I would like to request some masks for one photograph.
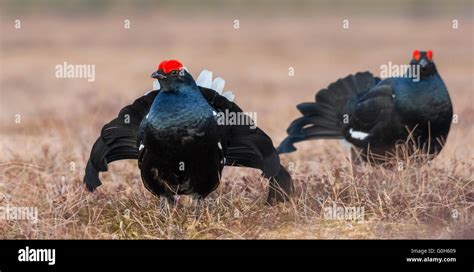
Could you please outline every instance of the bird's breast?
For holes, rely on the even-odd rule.
[[[213,117],[202,116],[200,117],[193,114],[192,118],[186,117],[187,118],[171,116],[166,121],[162,121],[159,119],[151,119],[146,126],[145,131],[147,140],[151,145],[156,147],[159,149],[170,147],[182,149],[187,149],[190,147],[203,142],[210,138],[214,138],[217,133],[217,124]]]

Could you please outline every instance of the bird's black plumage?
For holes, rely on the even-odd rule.
[[[338,80],[316,94],[316,102],[304,103],[297,106],[303,116],[292,122],[287,130],[288,136],[277,149],[279,153],[283,153],[295,151],[294,143],[312,139],[344,139],[350,142],[364,159],[378,162],[385,161],[395,155],[397,143],[403,143],[422,151],[426,154],[435,155],[439,153],[448,135],[452,117],[452,107],[448,91],[438,72],[432,58],[432,53],[418,52],[417,59],[412,59],[411,64],[420,67],[420,76],[419,81],[407,77],[389,78],[381,80],[368,72],[358,73]],[[413,148],[409,152],[413,153]]]
[[[278,155],[270,138],[260,129],[245,125],[216,124],[215,114],[219,112],[243,112],[238,106],[212,89],[197,86],[190,74],[183,70],[180,74],[168,74],[166,79],[159,79],[161,87],[160,91],[152,91],[121,110],[119,116],[103,127],[101,134],[93,146],[86,170],[84,181],[88,189],[92,191],[100,185],[99,172],[107,170],[107,164],[119,159],[137,159],[145,187],[156,195],[170,197],[176,194],[193,194],[204,198],[218,186],[224,165],[258,168],[262,170],[263,176],[270,179],[270,192],[268,198],[269,202],[287,200],[293,189],[291,177],[280,163]]]

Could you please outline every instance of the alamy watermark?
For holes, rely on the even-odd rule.
[[[55,66],[55,74],[56,78],[80,79],[87,79],[88,82],[94,82],[95,80],[95,65],[93,64],[70,64],[66,62],[62,63],[64,64],[59,64]]]
[[[384,64],[380,66],[380,70],[381,70],[380,76],[383,78],[412,78],[414,82],[418,82],[420,79],[420,65],[416,65],[402,64],[400,65],[394,64],[391,62],[386,63],[388,64]]]
[[[8,205],[4,206],[0,206],[0,220],[5,220],[9,221],[16,220],[22,220],[29,221],[35,224],[37,223],[38,219],[38,208],[36,207],[24,207],[14,206],[8,204]]]
[[[333,206],[325,207],[324,210],[324,219],[329,220],[343,220],[360,222],[364,221],[365,211],[364,207],[362,206],[349,206],[345,207],[341,206],[337,206],[336,204],[333,204]]]
[[[257,112],[232,112],[227,109],[224,111],[215,113],[216,118],[218,126],[219,125],[225,125],[248,126],[252,129],[256,129],[257,127]]]
[[[26,246],[26,247],[18,250],[18,261],[21,262],[45,262],[49,265],[55,265],[56,261],[55,255],[55,249],[39,249],[29,248],[29,246]]]

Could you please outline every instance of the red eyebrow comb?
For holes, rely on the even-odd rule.
[[[419,50],[414,50],[412,55],[413,59],[415,59],[417,61],[421,60],[420,59],[421,54]]]
[[[166,74],[174,70],[181,70],[183,67],[182,63],[178,60],[167,60],[163,61],[159,64],[158,69],[159,71],[160,69]]]
[[[426,56],[429,61],[431,61],[431,60],[433,56],[433,54],[432,50],[429,50],[426,52]]]

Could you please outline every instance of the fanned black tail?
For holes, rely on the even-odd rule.
[[[362,72],[342,78],[331,84],[325,89],[320,90],[316,95],[315,102],[308,102],[297,105],[297,109],[301,112],[303,116],[293,121],[287,129],[288,137],[286,137],[277,149],[278,153],[288,153],[296,150],[294,144],[302,141],[314,139],[342,139],[344,126],[344,114],[350,114],[351,100],[376,85],[381,80],[375,77],[369,72]]]

